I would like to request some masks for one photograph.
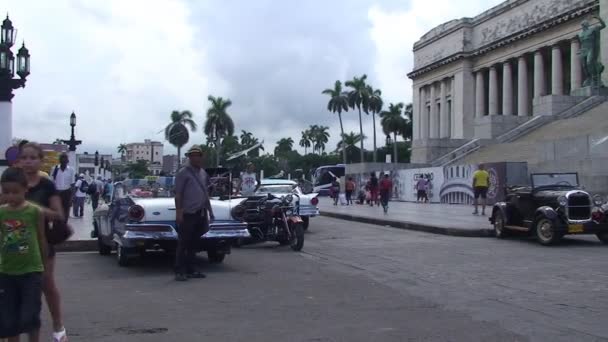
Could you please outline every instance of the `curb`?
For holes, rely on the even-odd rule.
[[[59,245],[54,246],[57,252],[86,252],[97,251],[97,240],[69,240]]]
[[[364,217],[347,214],[327,212],[321,212],[321,216],[329,217],[343,220],[352,221],[376,225],[388,226],[400,229],[411,230],[443,235],[465,237],[494,237],[494,231],[488,228],[468,229],[442,227],[423,224],[415,222],[397,221],[386,219]]]

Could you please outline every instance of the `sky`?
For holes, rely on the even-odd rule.
[[[163,131],[173,110],[191,110],[200,129],[191,133],[189,145],[207,140],[202,132],[209,94],[231,99],[233,104],[228,110],[235,123],[237,135],[244,129],[265,143],[266,151],[272,151],[277,140],[291,136],[297,147],[302,131],[312,124],[329,126],[331,137],[327,148],[332,151],[338,142],[339,124],[337,116],[326,110],[328,97],[320,93],[338,80],[344,81],[367,73],[370,85],[382,90],[385,103],[411,102],[411,83],[406,74],[413,69],[412,46],[420,37],[434,27],[452,19],[477,15],[502,1],[496,0],[469,0],[464,2],[449,0],[303,0],[299,1],[267,0],[2,0],[0,11],[8,12],[17,30],[18,42],[24,41],[31,54],[31,74],[28,78],[26,88],[17,90],[13,103],[13,134],[17,138],[49,143],[58,138],[69,138],[69,115],[73,110],[77,116],[76,137],[84,141],[78,152],[116,153],[118,144],[152,139],[164,142]],[[352,111],[343,115],[346,132],[359,132],[358,114]],[[365,148],[372,146],[372,119],[364,114]],[[378,146],[385,143],[378,123]],[[165,154],[175,153],[175,149],[165,142]]]

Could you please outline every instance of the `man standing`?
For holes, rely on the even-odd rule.
[[[481,196],[482,208],[482,215],[485,215],[485,211],[486,203],[487,193],[489,186],[489,173],[485,170],[485,166],[482,164],[480,164],[477,171],[474,172],[473,177],[473,182],[474,196],[475,198],[474,203],[475,209],[473,213],[474,215],[478,215],[478,201]]]
[[[180,281],[185,281],[189,278],[205,278],[205,275],[195,270],[194,265],[197,246],[200,242],[200,237],[209,230],[209,223],[215,219],[208,195],[209,181],[209,175],[202,169],[203,153],[201,148],[195,145],[186,154],[190,161],[177,172],[175,179],[175,194],[176,220],[178,236],[178,244],[176,253],[175,280]]]
[[[67,222],[74,192],[75,174],[75,170],[68,165],[69,161],[68,155],[65,153],[61,153],[59,160],[59,164],[54,167],[52,171],[52,179],[59,193],[64,211],[64,217]]]
[[[241,195],[246,197],[254,195],[257,189],[260,185],[260,182],[258,182],[255,168],[254,163],[248,162],[246,171],[241,173],[241,180],[240,187]]]
[[[97,176],[97,180],[93,180],[89,191],[91,198],[92,206],[94,212],[97,208],[99,204],[99,200],[102,194],[104,187],[101,176]]]
[[[420,177],[417,182],[415,187],[417,191],[417,202],[421,202],[422,201],[424,203],[427,196],[426,194],[427,186],[427,182],[424,175],[420,175]]]
[[[77,218],[82,218],[84,211],[84,203],[86,198],[86,194],[88,190],[88,184],[85,179],[85,174],[80,174],[79,178],[74,185],[75,191],[74,190],[73,216]]]
[[[375,204],[380,205],[379,201],[378,200],[378,179],[376,176],[375,172],[372,172],[371,175],[369,183],[369,189],[371,193],[371,199],[370,206],[372,206]]]
[[[346,201],[347,205],[353,204],[352,196],[356,186],[355,182],[354,182],[352,177],[349,177],[347,181],[346,180],[345,189]]]
[[[379,189],[381,201],[382,206],[384,210],[384,213],[387,214],[388,210],[388,204],[393,185],[393,184],[388,173],[386,173],[382,179],[379,184]]]

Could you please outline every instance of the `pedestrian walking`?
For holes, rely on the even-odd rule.
[[[196,270],[194,266],[197,246],[200,242],[200,237],[209,230],[209,223],[215,219],[208,195],[209,184],[209,176],[202,167],[203,161],[203,153],[201,148],[195,145],[186,154],[189,160],[187,164],[177,172],[175,179],[175,195],[176,217],[178,236],[178,242],[175,265],[175,281],[185,281],[191,278],[205,278],[204,274]]]
[[[426,180],[424,175],[421,175],[417,182],[416,183],[415,187],[417,191],[417,202],[425,202],[427,197],[427,180]]]
[[[53,220],[65,222],[64,213],[59,195],[53,182],[48,178],[41,176],[39,171],[44,157],[42,148],[38,144],[32,143],[27,143],[22,149],[19,159],[26,176],[28,187],[27,192],[25,196],[27,200],[40,206],[45,217],[44,224],[45,232],[50,232],[49,222]],[[55,246],[48,244],[48,257],[44,267],[44,273],[42,279],[42,288],[53,323],[53,342],[68,342],[65,326],[64,328],[61,306],[61,296],[54,277],[55,263]]]
[[[481,163],[478,168],[473,174],[473,180],[472,184],[474,191],[474,205],[475,209],[473,213],[475,215],[479,215],[478,209],[479,199],[481,196],[482,213],[485,217],[485,211],[487,194],[489,186],[489,173],[485,170],[485,166]]]
[[[104,186],[101,176],[98,176],[97,179],[92,181],[87,192],[90,196],[91,198],[91,202],[93,210],[94,212],[98,207],[99,203],[99,199],[101,198]]]
[[[372,206],[375,204],[379,206],[380,206],[380,202],[378,200],[378,191],[379,181],[374,171],[373,173],[372,171],[369,183],[371,196],[371,200],[370,205]]]
[[[73,216],[76,218],[82,218],[84,213],[84,206],[86,197],[89,190],[89,185],[85,178],[85,174],[80,174],[78,179],[75,184],[75,188],[73,201]]]
[[[349,205],[353,204],[353,202],[352,197],[356,187],[356,185],[352,177],[349,177],[347,181],[346,180],[345,188],[346,204]]]
[[[0,185],[6,203],[0,207],[0,339],[7,338],[11,341],[19,341],[20,334],[27,334],[30,341],[36,342],[40,341],[39,331],[41,324],[40,320],[42,288],[42,276],[48,255],[44,227],[44,215],[39,207],[26,201],[25,197],[28,187],[28,183],[24,170],[16,167],[11,167],[4,171],[0,177]]]
[[[337,206],[338,204],[340,193],[340,185],[339,181],[337,177],[334,177],[332,182],[330,191],[334,202],[334,206]]]
[[[54,167],[52,171],[52,179],[58,192],[62,204],[64,217],[65,221],[67,222],[74,192],[74,186],[76,179],[75,171],[69,164],[69,159],[67,153],[62,153],[59,158],[59,164]]]
[[[393,185],[393,184],[390,178],[390,176],[387,172],[379,183],[379,189],[381,201],[382,206],[385,214],[389,213],[388,212],[388,205]]]
[[[113,187],[112,180],[109,179],[105,181],[103,194],[104,200],[106,203],[110,203],[112,197]]]

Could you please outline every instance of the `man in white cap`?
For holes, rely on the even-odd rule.
[[[80,174],[78,179],[75,184],[75,189],[73,209],[73,216],[76,218],[82,218],[84,211],[84,205],[87,191],[89,186],[85,179],[85,174]]]

